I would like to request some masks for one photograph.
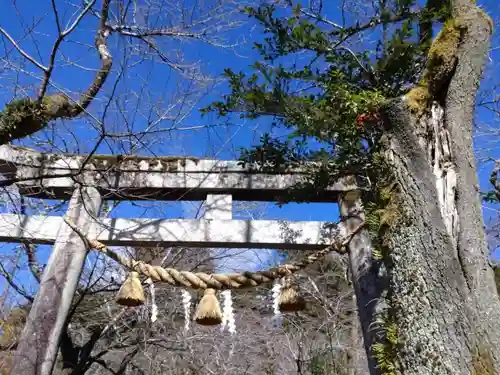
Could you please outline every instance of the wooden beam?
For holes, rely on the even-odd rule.
[[[109,246],[173,246],[227,248],[264,248],[287,249],[319,249],[339,230],[343,230],[341,226],[336,229],[334,224],[326,222],[308,221],[233,220],[199,219],[123,219],[100,218],[98,222],[94,220],[88,234]],[[16,242],[27,241],[35,243],[51,244],[55,242],[58,234],[58,230],[63,222],[62,217],[50,216],[28,216],[4,214],[0,216],[0,241],[7,242]]]
[[[9,180],[16,181],[21,193],[41,198],[64,199],[70,197],[74,186],[79,182],[83,186],[96,186],[104,199],[157,200],[205,200],[208,194],[229,194],[237,201],[275,201],[286,194],[293,186],[306,180],[306,172],[302,169],[287,170],[281,174],[257,173],[249,167],[243,167],[236,161],[215,160],[173,157],[160,157],[154,158],[130,156],[95,155],[87,161],[85,155],[67,155],[43,154],[27,149],[22,149],[3,144],[0,148],[0,172]],[[346,177],[335,182],[327,189],[316,196],[307,197],[310,201],[321,202],[336,202],[339,193],[367,187],[367,182],[360,178]]]
[[[64,222],[59,222],[57,226],[51,230],[55,244],[46,268],[43,273],[39,291],[36,296],[14,357],[10,375],[51,375],[58,352],[60,339],[85,261],[87,251],[81,238]],[[76,189],[70,201],[67,216],[86,234],[91,226],[91,215],[96,215],[102,201],[96,188],[88,188]],[[45,226],[45,230],[50,229]]]

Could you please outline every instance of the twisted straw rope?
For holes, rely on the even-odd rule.
[[[274,267],[267,270],[253,272],[247,271],[241,273],[225,274],[209,274],[200,272],[180,271],[173,268],[164,268],[160,266],[153,266],[144,262],[127,258],[111,250],[99,241],[88,239],[69,219],[64,218],[65,223],[72,228],[81,238],[89,250],[93,248],[119,263],[130,270],[138,272],[143,275],[156,281],[165,282],[174,286],[179,286],[197,289],[205,289],[210,288],[219,290],[226,289],[240,289],[250,287],[254,287],[297,272],[320,259],[329,253],[335,251],[341,253],[345,253],[345,248],[349,243],[354,235],[362,229],[364,222],[359,225],[342,241],[338,241],[312,254],[305,257],[299,261]]]

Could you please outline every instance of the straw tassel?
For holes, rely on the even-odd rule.
[[[300,296],[295,287],[290,279],[288,279],[283,281],[283,284],[280,291],[280,295],[278,304],[278,308],[280,312],[295,312],[303,310],[305,307],[305,303],[304,299]]]
[[[145,296],[143,288],[138,273],[133,271],[129,273],[128,277],[122,285],[117,294],[115,299],[118,304],[129,307],[133,307],[143,305],[145,302]]]
[[[209,288],[205,290],[204,295],[199,304],[195,314],[194,319],[198,324],[208,326],[218,325],[218,324],[222,323],[222,315],[219,302],[216,296],[216,290]]]

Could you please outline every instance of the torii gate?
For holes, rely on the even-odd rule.
[[[20,194],[43,199],[71,199],[66,216],[74,226],[57,216],[27,216],[8,214],[0,215],[0,241],[9,242],[28,241],[39,244],[55,244],[53,249],[15,355],[11,375],[50,375],[56,359],[60,338],[88,251],[88,246],[83,235],[104,245],[123,246],[179,246],[194,247],[260,248],[314,250],[324,249],[326,245],[344,238],[360,226],[364,219],[359,192],[369,187],[357,178],[350,177],[337,181],[321,194],[311,198],[316,202],[338,202],[343,222],[334,227],[328,222],[306,221],[232,220],[232,201],[276,201],[289,189],[306,178],[304,171],[292,170],[279,174],[259,173],[234,161],[170,157],[151,157],[96,155],[92,156],[78,155],[43,154],[30,149],[5,145],[0,147],[0,172],[4,178],[0,186],[15,184]],[[203,219],[121,219],[97,218],[102,200],[206,200],[206,213]],[[361,324],[370,324],[377,295],[371,263],[371,250],[368,234],[363,230],[357,230],[350,236],[349,257]],[[366,348],[371,348],[372,338],[365,334],[364,341]]]

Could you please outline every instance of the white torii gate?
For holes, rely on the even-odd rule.
[[[149,157],[97,155],[90,157],[78,155],[43,154],[30,149],[4,145],[0,147],[0,172],[4,178],[0,186],[16,185],[20,194],[45,199],[70,199],[67,216],[82,232],[106,245],[121,246],[166,246],[294,249],[312,250],[322,248],[335,237],[358,226],[363,217],[358,193],[368,187],[364,181],[351,177],[340,180],[328,187],[322,194],[312,197],[313,202],[340,202],[340,214],[346,219],[343,226],[333,226],[329,222],[302,221],[232,220],[232,201],[277,201],[286,191],[307,178],[302,170],[290,170],[279,174],[259,173],[234,161],[228,161],[170,157]],[[0,241],[55,244],[44,273],[17,350],[11,371],[11,375],[50,375],[58,350],[59,341],[87,254],[87,250],[81,238],[59,216],[30,216],[3,214],[0,218]],[[102,200],[206,200],[206,213],[203,219],[121,219],[99,218],[98,213]],[[374,297],[373,276],[367,270],[369,266],[370,246],[367,234],[363,231],[354,236],[350,244],[350,261],[362,323],[364,314],[370,315]],[[370,345],[371,340],[365,336],[365,345]]]

